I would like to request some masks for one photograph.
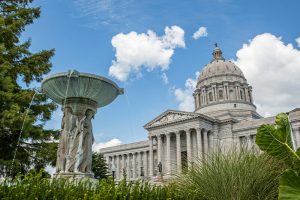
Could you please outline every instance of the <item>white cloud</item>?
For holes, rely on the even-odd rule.
[[[296,38],[296,41],[299,48],[300,46],[300,37]]]
[[[184,30],[177,26],[172,26],[171,28],[167,27],[165,29],[165,35],[160,37],[156,35],[156,33],[150,30],[146,33],[139,34],[136,32],[131,32],[127,34],[122,33],[118,34],[113,37],[111,42],[116,51],[115,56],[116,57],[109,69],[109,75],[116,78],[121,81],[127,81],[131,74],[134,74],[141,77],[141,72],[144,67],[147,71],[151,71],[157,68],[163,71],[168,69],[175,48],[185,48],[184,35]]]
[[[199,27],[199,29],[195,32],[194,33],[192,37],[196,40],[202,37],[206,37],[208,35],[207,28],[205,27]]]
[[[162,73],[161,77],[164,83],[167,84],[169,83],[168,78],[166,74],[167,73]]]
[[[274,115],[280,112],[285,112],[299,106],[300,92],[300,83],[299,79],[300,69],[300,51],[296,49],[290,44],[284,44],[281,37],[277,37],[269,33],[264,33],[255,37],[246,44],[236,53],[237,59],[236,63],[242,70],[247,80],[253,87],[253,97],[259,113],[265,116],[270,115]]]
[[[178,88],[174,90],[174,94],[176,98],[176,99],[179,103],[179,110],[186,111],[194,111],[195,107],[194,104],[194,100],[193,93],[196,87],[197,79],[198,75],[199,77],[199,72],[196,73],[196,77],[195,79],[189,78],[186,80],[184,89]]]
[[[101,143],[94,143],[92,148],[93,150],[94,151],[100,152],[98,151],[102,148],[105,148],[115,146],[122,144],[122,141],[116,138],[114,138],[108,141],[109,142]]]

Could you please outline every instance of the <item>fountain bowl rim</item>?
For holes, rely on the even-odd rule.
[[[124,94],[124,89],[119,87],[116,83],[109,79],[99,75],[89,73],[81,72],[79,72],[74,70],[72,71],[77,73],[75,73],[70,75],[72,77],[77,77],[90,78],[94,79],[98,81],[102,81],[107,83],[114,87],[117,91],[119,96],[120,95]],[[42,94],[44,92],[43,87],[46,82],[50,81],[56,78],[64,77],[69,77],[70,72],[70,71],[68,72],[61,72],[46,76],[42,81],[41,84],[41,90]],[[52,99],[51,96],[50,98]],[[57,103],[59,103],[58,101]]]

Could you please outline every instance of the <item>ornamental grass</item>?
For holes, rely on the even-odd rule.
[[[215,200],[274,200],[278,198],[278,190],[279,178],[285,168],[284,164],[265,154],[258,154],[249,150],[231,150],[230,152],[224,153],[217,152],[210,155],[205,159],[200,160],[193,164],[193,168],[185,174],[180,175],[177,179],[177,188],[179,192],[186,195],[186,199]]]

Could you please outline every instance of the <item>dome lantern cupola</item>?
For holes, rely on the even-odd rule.
[[[222,56],[222,52],[220,48],[218,46],[216,42],[215,44],[215,48],[212,54],[213,56],[213,60],[211,61],[218,60],[223,60],[224,62],[224,58]]]

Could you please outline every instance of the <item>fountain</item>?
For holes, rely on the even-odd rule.
[[[55,102],[62,105],[63,114],[59,144],[57,155],[56,172],[53,176],[60,177],[77,177],[75,178],[93,177],[93,174],[91,170],[92,158],[92,145],[94,141],[92,130],[92,125],[91,121],[99,107],[104,107],[110,103],[119,95],[124,93],[122,88],[119,88],[115,83],[110,80],[100,76],[92,74],[78,72],[73,70],[65,73],[59,73],[46,77],[42,82],[42,92]]]

